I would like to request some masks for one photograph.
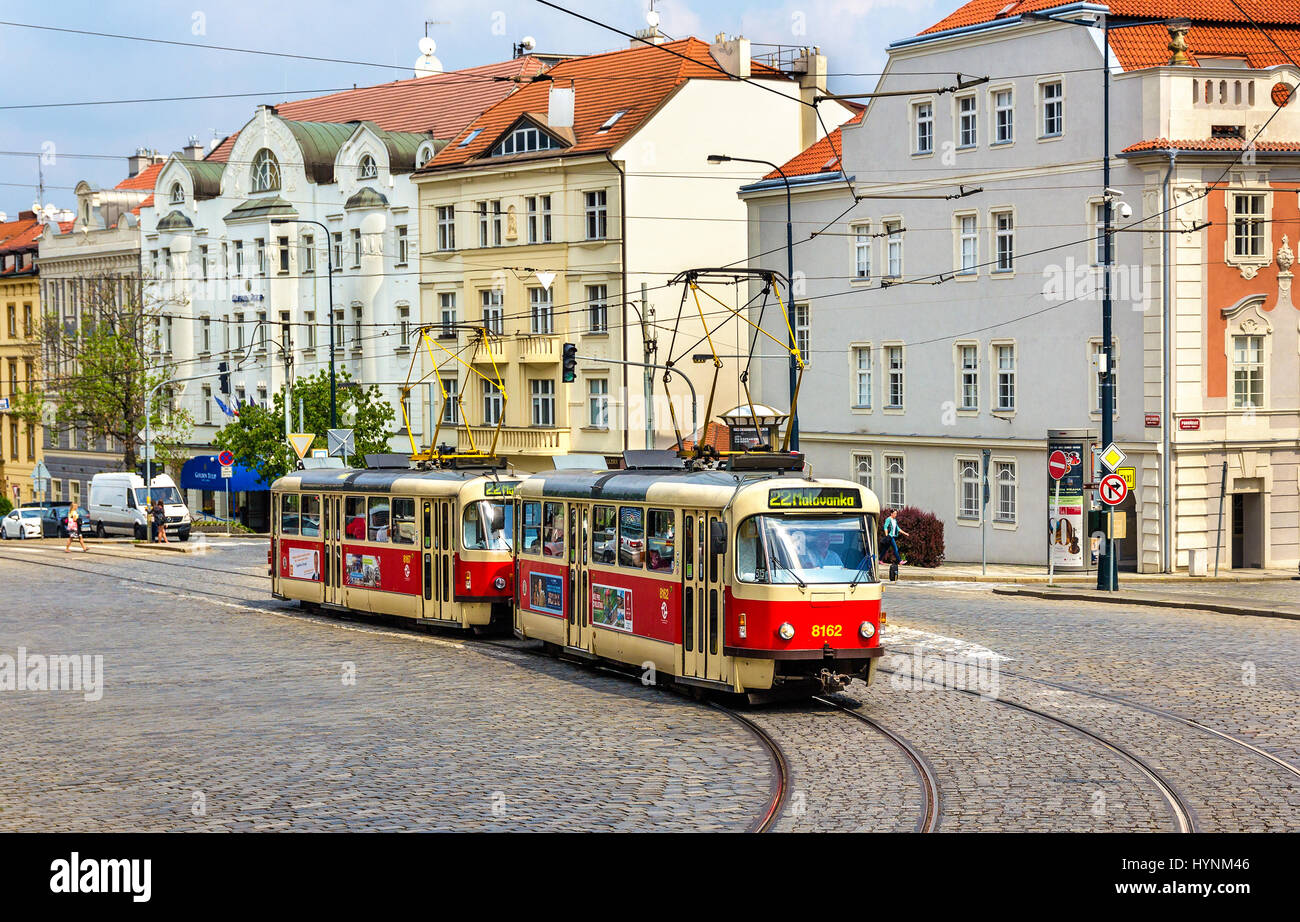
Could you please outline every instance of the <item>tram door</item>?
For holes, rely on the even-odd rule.
[[[720,517],[703,510],[685,510],[682,521],[683,581],[682,610],[682,676],[726,681],[727,673],[722,653],[723,633],[723,594],[725,549],[712,540],[711,533],[722,521]]]
[[[440,616],[438,596],[436,590],[436,532],[435,501],[429,497],[420,500],[421,566],[422,594],[422,618],[436,618]]]
[[[455,593],[454,578],[454,549],[455,505],[453,500],[446,498],[435,498],[433,502],[436,536],[433,563],[434,594],[439,606],[439,618],[446,620],[461,620],[453,601]]]
[[[342,546],[343,524],[342,509],[344,500],[342,496],[325,494],[322,498],[322,533],[324,537],[324,549],[325,559],[322,563],[324,589],[323,602],[340,605],[344,605],[344,596],[342,584]]]
[[[567,622],[566,639],[567,644],[590,652],[592,628],[590,618],[590,578],[588,567],[590,556],[590,507],[570,502],[568,514],[567,547],[568,561],[568,578],[566,618]]]

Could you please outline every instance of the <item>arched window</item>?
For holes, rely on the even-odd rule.
[[[372,155],[366,154],[361,158],[359,166],[359,175],[361,179],[370,179],[377,178],[378,171],[376,162]]]
[[[171,187],[170,194],[170,202],[173,204],[183,204],[185,200],[184,190],[180,182],[174,182]]]
[[[252,166],[251,188],[253,192],[264,192],[278,190],[281,182],[279,165],[277,159],[269,149],[263,148],[257,152],[253,159]]]
[[[424,166],[427,162],[433,158],[435,152],[432,144],[422,144],[417,153],[416,162],[417,168]]]

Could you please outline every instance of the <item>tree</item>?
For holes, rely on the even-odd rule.
[[[285,439],[284,395],[281,390],[275,394],[270,409],[248,404],[241,408],[239,416],[219,430],[213,440],[214,447],[231,450],[239,462],[256,470],[264,482],[269,483],[295,469],[297,457]],[[345,460],[350,464],[361,464],[365,454],[389,452],[390,426],[395,418],[394,408],[385,402],[378,386],[365,386],[352,382],[346,368],[338,371],[337,399],[340,422],[354,430],[356,454]],[[293,382],[291,429],[317,434],[318,440],[315,447],[325,447],[320,440],[324,438],[330,420],[329,405],[330,382],[328,370],[322,370],[312,376],[299,378]],[[303,401],[305,412],[304,429],[298,430],[297,407],[299,400]]]
[[[79,435],[91,442],[103,439],[120,446],[126,471],[137,468],[137,433],[143,430],[147,411],[150,424],[160,435],[160,457],[174,455],[193,427],[187,411],[176,408],[174,390],[166,383],[173,377],[172,368],[163,362],[163,324],[170,324],[164,299],[146,299],[139,277],[106,275],[74,279],[68,295],[74,311],[64,316],[48,312],[43,319],[39,348],[43,355],[45,390],[32,389],[23,396],[16,410],[30,421],[42,419],[47,428]]]

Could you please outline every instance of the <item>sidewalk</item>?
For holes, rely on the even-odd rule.
[[[924,568],[904,565],[899,568],[899,582],[946,581],[1032,584],[1048,584],[1047,566],[988,564],[986,575],[981,575],[981,563],[945,563],[937,568]],[[1185,570],[1171,574],[1153,573],[1145,574],[1126,572],[1119,573],[1119,585],[1132,584],[1148,585],[1168,582],[1216,584],[1255,583],[1270,581],[1289,580],[1297,575],[1295,571],[1254,569],[1233,570],[1222,568],[1218,577],[1189,577]],[[1051,582],[1055,585],[1079,586],[1096,586],[1096,573],[1063,573],[1058,571]],[[1295,591],[1300,595],[1300,584]]]
[[[993,594],[1029,597],[1059,601],[1081,601],[1169,608],[1206,610],[1230,614],[1300,620],[1300,582],[1295,582],[1287,589],[1292,599],[1286,600],[1278,597],[1260,598],[1241,597],[1234,594],[1234,587],[1222,586],[1220,593],[1181,591],[1172,587],[1124,588],[1111,592],[1075,587],[1066,588],[1005,586],[992,588]]]

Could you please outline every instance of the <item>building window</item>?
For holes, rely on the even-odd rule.
[[[1259,335],[1234,335],[1233,340],[1233,407],[1239,409],[1245,409],[1262,407],[1264,403],[1264,368],[1263,337]]]
[[[1095,243],[1093,256],[1094,265],[1101,266],[1106,265],[1106,246],[1107,238],[1105,230],[1106,226],[1106,202],[1096,202],[1091,205],[1093,211]]]
[[[607,378],[589,378],[588,383],[588,402],[589,426],[598,429],[609,429],[609,382]]]
[[[206,355],[210,353],[211,349],[211,319],[205,316],[200,319],[200,354]]]
[[[314,242],[314,236],[309,234],[304,234],[301,239],[302,241],[302,267],[304,275],[314,273],[315,265]]]
[[[264,277],[267,271],[266,254],[266,247],[264,238],[255,238],[255,261],[257,274]]]
[[[933,103],[926,102],[914,105],[913,109],[914,123],[914,154],[931,154],[933,150]]]
[[[397,346],[398,349],[405,350],[409,348],[410,323],[410,310],[409,306],[399,306],[397,309],[399,329],[399,342]]]
[[[342,353],[345,347],[345,314],[344,309],[339,308],[334,311],[334,322],[333,327],[335,339],[334,342],[334,351],[336,355]]]
[[[257,322],[255,330],[256,348],[259,353],[266,352],[268,335],[267,326],[267,315],[265,311],[259,311],[257,314]]]
[[[242,241],[235,241],[234,245],[235,259],[235,268],[236,278],[244,278],[244,247]]]
[[[1012,212],[996,212],[994,216],[995,234],[995,251],[996,261],[994,272],[1011,272],[1014,267],[1014,220]]]
[[[958,148],[969,148],[977,145],[977,125],[978,121],[977,104],[977,98],[973,95],[957,99],[959,128],[958,133]]]
[[[497,248],[503,244],[503,225],[502,218],[503,214],[500,200],[493,200],[491,204],[492,206],[492,245]]]
[[[532,334],[551,334],[553,330],[553,315],[551,293],[549,289],[535,287],[528,289],[529,293],[531,328]]]
[[[485,425],[496,425],[500,423],[501,419],[503,404],[501,391],[494,381],[485,378],[482,383],[483,397],[483,416]]]
[[[853,225],[854,241],[854,278],[863,280],[871,278],[871,245],[870,226],[866,224]]]
[[[437,250],[442,251],[450,251],[456,249],[455,238],[455,206],[448,205],[436,207],[437,243]]]
[[[596,333],[604,333],[608,331],[608,316],[607,285],[590,285],[586,287],[589,322],[589,332]]]
[[[333,271],[341,271],[343,262],[343,236],[341,231],[332,232],[333,267]]]
[[[551,242],[552,238],[551,211],[551,195],[545,195],[526,197],[527,221],[527,239],[530,244]]]
[[[1015,523],[1017,511],[1017,479],[1016,464],[1012,462],[996,462],[994,466],[994,472],[997,499],[994,517],[995,521],[1003,523]]]
[[[353,256],[352,268],[359,268],[361,263],[362,253],[362,249],[361,234],[359,229],[355,228],[351,230],[351,237]]]
[[[856,453],[852,455],[853,467],[853,474],[858,484],[868,489],[873,489],[874,476],[873,471],[873,456],[869,453]]]
[[[1059,80],[1041,84],[1042,116],[1042,137],[1060,137],[1063,133],[1063,84]]]
[[[887,491],[886,504],[889,508],[900,509],[904,506],[906,501],[905,490],[905,462],[903,457],[899,455],[884,455],[884,461],[887,472]]]
[[[489,236],[488,201],[481,201],[476,203],[476,212],[478,216],[479,236],[479,247],[484,248],[488,246]]]
[[[185,196],[183,186],[178,182],[174,182],[171,187],[170,194],[170,204],[183,204],[185,201]]]
[[[971,459],[958,459],[959,493],[959,500],[957,512],[958,518],[980,520],[980,487],[979,462]]]
[[[961,345],[959,349],[961,366],[960,377],[960,410],[978,410],[979,376],[978,349],[977,345]]]
[[[513,154],[560,148],[562,145],[550,135],[534,126],[522,126],[517,128],[504,138],[492,149],[491,156],[504,156]]]
[[[235,346],[236,350],[242,351],[245,345],[244,332],[244,315],[241,313],[234,313],[232,321],[234,326],[235,338]]]
[[[205,425],[210,425],[212,422],[212,389],[211,385],[203,385],[202,390],[203,403],[202,420]]]
[[[860,409],[870,409],[872,404],[872,350],[870,346],[857,346],[852,348],[852,361],[854,377],[854,407]]]
[[[460,425],[460,414],[458,396],[458,379],[454,376],[443,377],[443,384],[446,392],[441,419],[444,424],[451,425]]]
[[[959,275],[975,275],[978,271],[978,240],[977,219],[976,215],[963,215],[958,218],[959,226],[959,250],[960,262]]]
[[[586,225],[586,240],[606,239],[607,234],[607,195],[605,189],[596,191],[584,193],[584,210]]]
[[[255,154],[252,162],[251,183],[251,191],[255,193],[265,192],[278,190],[281,185],[280,168],[276,157],[269,149],[263,148]]]
[[[530,379],[531,403],[531,421],[533,426],[541,426],[550,427],[555,425],[554,388],[554,381],[550,379]]]
[[[162,330],[163,328],[163,351],[167,354],[171,354],[173,350],[173,319],[170,315],[163,318]]]
[[[503,335],[503,292],[499,289],[489,289],[481,292],[483,319],[483,324],[487,332],[496,335]]]
[[[396,265],[404,265],[408,264],[409,258],[409,247],[408,226],[404,225],[400,225],[395,228],[396,232],[397,246]]]
[[[1001,412],[1011,412],[1015,411],[1016,389],[1016,358],[1014,345],[1004,344],[995,346],[995,350],[997,369],[997,400],[996,411]]]
[[[903,261],[903,231],[900,221],[886,221],[883,226],[887,236],[887,275],[891,278],[898,278],[902,277]]]
[[[354,329],[353,350],[358,352],[362,349],[363,331],[363,312],[361,306],[353,306],[353,325]]]
[[[994,107],[994,144],[1000,144],[1011,143],[1014,139],[1014,120],[1013,91],[1009,89],[995,91],[993,95]]]
[[[805,365],[811,364],[811,335],[810,306],[806,303],[798,303],[793,306],[793,330],[795,341],[795,345]]]
[[[304,329],[303,346],[304,351],[310,352],[315,349],[316,330],[315,332],[316,315],[314,311],[305,311],[303,325]]]
[[[457,335],[456,326],[458,322],[456,296],[455,292],[441,292],[439,296],[439,303],[440,337],[451,338]]]
[[[277,241],[279,261],[279,273],[287,273],[290,271],[290,257],[289,238],[286,236],[280,236]]]
[[[1232,217],[1233,237],[1233,254],[1238,257],[1260,257],[1264,255],[1264,228],[1265,194],[1233,194],[1233,213]]]
[[[209,249],[208,245],[200,245],[199,249],[200,259],[200,271],[202,281],[206,282],[209,277]]]
[[[366,154],[360,160],[358,171],[360,179],[375,179],[378,175],[378,171],[377,164],[373,156]]]
[[[885,346],[885,356],[887,361],[888,377],[888,400],[886,407],[890,409],[902,409],[904,404],[904,362],[903,347],[899,345]]]

